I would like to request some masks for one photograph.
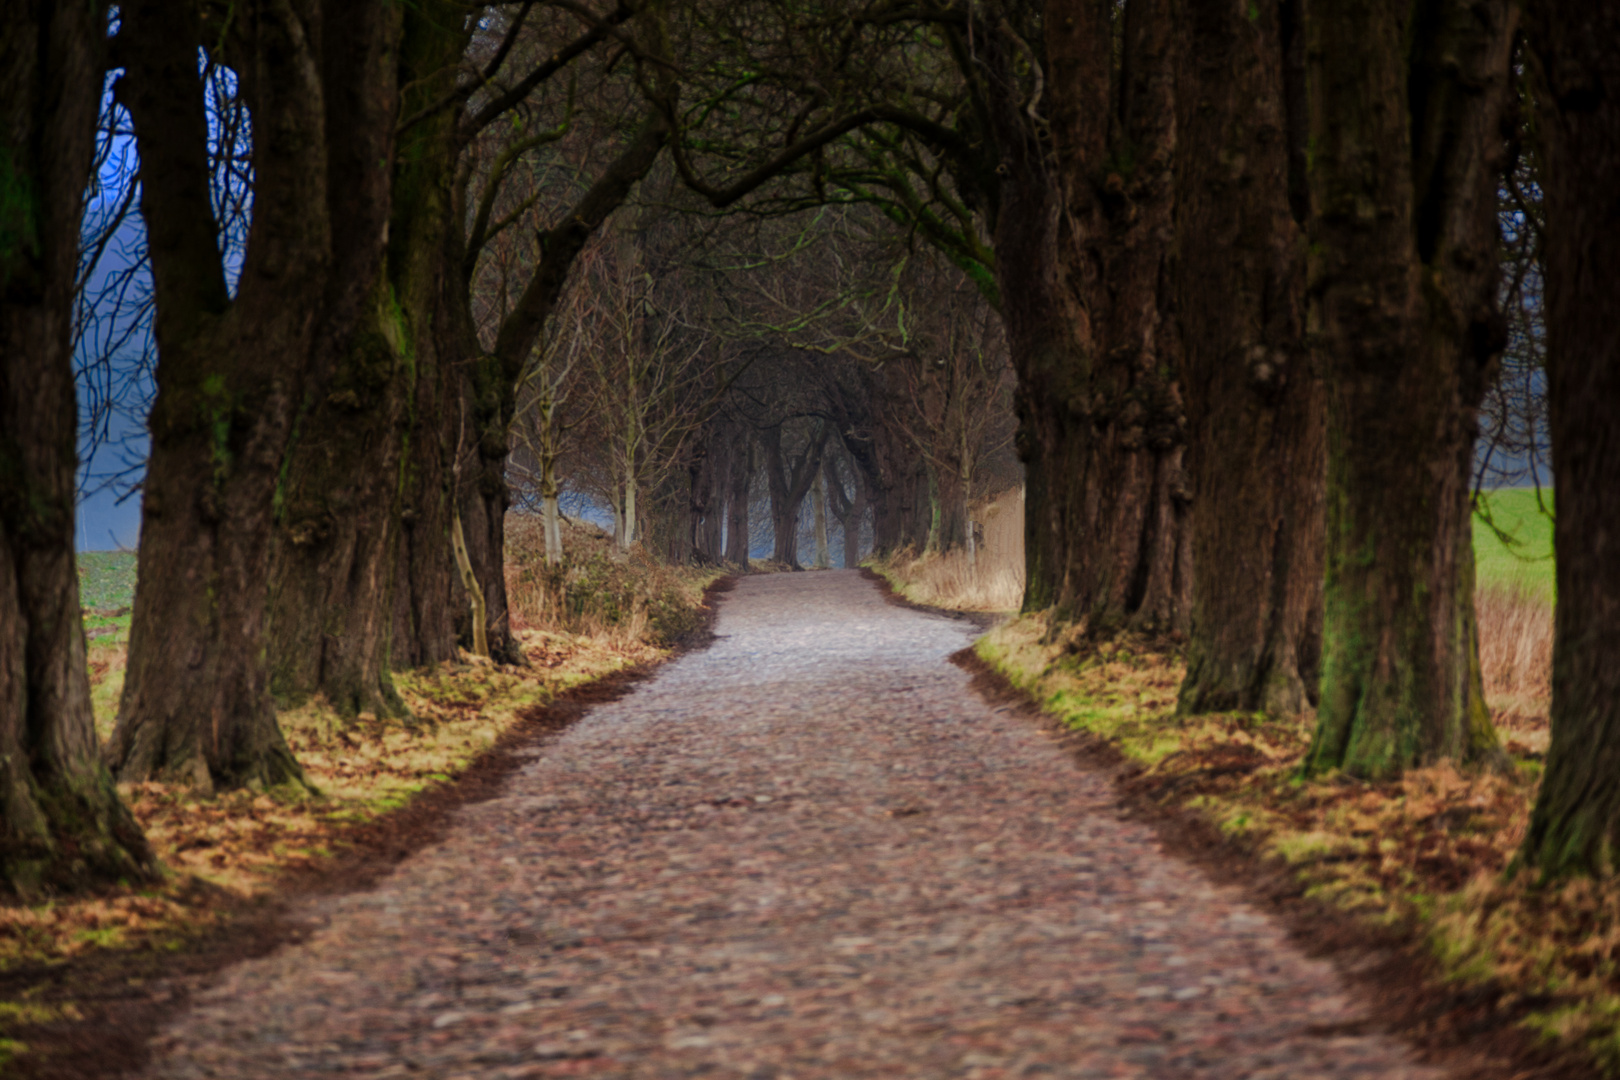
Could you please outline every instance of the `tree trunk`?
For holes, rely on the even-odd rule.
[[[899,508],[899,499],[881,476],[866,472],[863,462],[863,490],[872,509],[873,527],[872,554],[877,555],[887,554],[898,550],[902,546],[903,523]]]
[[[727,496],[727,514],[725,562],[747,571],[750,555],[750,495],[751,481],[756,468],[752,438],[746,430],[738,427],[733,451],[733,465]]]
[[[1507,0],[1479,3],[1447,0],[1423,24],[1411,27],[1393,6],[1371,3],[1312,5],[1309,12],[1313,219],[1310,322],[1326,361],[1328,436],[1323,672],[1318,727],[1306,767],[1381,778],[1439,758],[1476,759],[1500,754],[1483,697],[1477,652],[1469,491],[1477,407],[1505,339],[1497,307],[1496,201],[1502,113],[1507,96],[1514,9]]]
[[[143,526],[125,686],[109,754],[121,779],[173,778],[207,789],[303,781],[276,722],[263,637],[274,497],[332,264],[323,99],[304,26],[291,11],[265,10],[253,21],[246,50],[255,137],[253,218],[236,294],[227,293],[210,196],[206,116],[196,57],[203,30],[195,8],[149,0],[120,7],[129,60],[119,93],[134,119],[142,172],[142,214],[148,228],[155,291],[158,395],[150,420],[151,452],[143,489]]]
[[[1123,625],[1163,630],[1184,625],[1190,595],[1188,493],[1183,475],[1184,421],[1177,377],[1180,361],[1168,270],[1173,204],[1171,168],[1176,139],[1173,105],[1170,0],[1128,0],[1120,14],[1116,49],[1113,0],[1096,0],[1078,7],[1049,0],[1045,26],[1049,136],[1031,122],[1016,76],[1021,51],[1003,33],[987,44],[986,62],[1005,76],[991,81],[993,126],[1004,170],[995,236],[998,282],[1013,364],[1018,373],[1019,451],[1027,466],[1026,611],[1051,608],[1101,634]]]
[[[646,491],[642,501],[645,525],[642,534],[644,548],[670,565],[688,565],[694,559],[692,542],[696,524],[692,510],[693,496],[691,489],[693,469],[676,467],[669,470],[656,488]]]
[[[1288,125],[1285,57],[1300,27],[1296,0],[1267,0],[1244,10],[1224,0],[1185,0],[1177,19],[1182,37],[1177,92],[1181,137],[1177,168],[1179,311],[1185,344],[1183,376],[1190,433],[1188,455],[1194,490],[1192,610],[1180,710],[1185,713],[1238,710],[1290,715],[1307,710],[1316,691],[1322,594],[1325,434],[1323,390],[1304,340],[1304,243],[1288,202],[1290,151],[1298,140]]]
[[[390,281],[385,264],[393,182],[393,131],[399,111],[398,53],[403,9],[396,5],[342,4],[327,21],[324,84],[332,151],[334,254],[333,285],[316,339],[310,376],[277,494],[278,520],[271,562],[267,637],[273,695],[293,705],[320,691],[341,714],[403,715],[405,708],[389,677],[388,659],[400,508],[399,463],[403,448],[413,332],[399,301],[418,302],[408,283]],[[400,229],[393,235],[420,243],[422,228]],[[412,155],[406,168],[421,172],[420,155]]]
[[[142,832],[122,803],[98,753],[73,544],[77,425],[71,328],[84,192],[91,175],[106,35],[106,6],[89,4],[13,5],[0,19],[0,85],[9,120],[0,135],[8,198],[0,209],[0,694],[0,891],[25,900],[124,879],[145,880],[155,876],[154,862]]]
[[[451,270],[461,255],[457,230],[447,226],[437,233],[438,249],[430,243],[434,220],[424,208],[432,202],[453,222],[453,201],[449,175],[425,169],[414,184],[395,186],[396,215],[390,233],[390,274],[411,285],[407,295],[419,298],[403,306],[411,320],[413,364],[406,376],[409,424],[401,478],[400,530],[397,542],[390,662],[396,671],[453,660],[460,630],[466,628],[467,597],[462,593],[451,545],[453,463],[460,430],[461,389],[456,364],[465,343],[458,317],[462,302],[460,276]],[[420,233],[423,243],[412,243],[399,236],[399,225]],[[405,53],[413,50],[412,24],[407,24]],[[425,205],[421,216],[410,211],[416,198]],[[432,146],[418,148],[424,160]]]
[[[967,548],[969,540],[968,486],[959,469],[948,463],[942,463],[934,468],[936,491],[936,508],[935,547],[941,554]]]
[[[521,664],[526,660],[511,630],[505,583],[504,532],[511,497],[505,474],[510,445],[510,426],[516,411],[516,391],[522,371],[513,372],[480,348],[472,322],[469,293],[454,315],[452,332],[459,347],[455,378],[461,395],[461,414],[464,420],[457,433],[454,502],[465,528],[466,547],[475,576],[483,588],[485,625],[476,629],[468,617],[458,620],[458,637],[464,642],[473,641],[480,632],[489,640],[490,656],[502,663]]]
[[[1614,487],[1620,472],[1620,444],[1613,432],[1620,401],[1620,350],[1613,327],[1620,286],[1620,255],[1613,242],[1620,225],[1620,59],[1613,46],[1620,32],[1620,3],[1611,0],[1571,6],[1540,1],[1530,7],[1529,39],[1543,78],[1538,89],[1543,143],[1548,381],[1556,503],[1555,540],[1557,582],[1550,743],[1542,782],[1521,857],[1550,876],[1568,873],[1613,875],[1620,844],[1620,634],[1620,502]]]
[[[331,378],[321,380],[299,422],[278,495],[279,521],[271,564],[270,613],[267,629],[272,691],[283,704],[294,705],[320,691],[341,714],[401,715],[405,710],[388,673],[393,581],[400,515],[399,462],[403,447],[409,330],[386,285],[366,326],[334,366]]]
[[[919,551],[927,550],[932,532],[933,510],[928,467],[918,455],[904,458],[905,469],[893,492],[898,504],[896,508],[900,524],[899,546]]]
[[[855,479],[855,492],[844,534],[844,567],[853,568],[860,566],[862,556],[862,534],[867,514],[867,487],[858,474]]]
[[[472,639],[471,651],[474,656],[490,657],[490,648],[487,633],[486,603],[483,585],[477,578],[467,550],[464,531],[459,516],[452,518],[451,535],[452,547],[463,590],[469,601]]]
[[[773,561],[801,570],[797,558],[799,516],[811,483],[819,471],[823,451],[828,433],[824,425],[818,425],[801,453],[790,460],[785,457],[781,445],[782,429],[780,424],[760,432],[760,442],[764,450],[766,475],[769,487],[774,541]]]
[[[459,286],[450,334],[460,351],[448,360],[458,365],[468,424],[466,441],[473,460],[463,474],[457,507],[466,526],[469,556],[486,593],[488,632],[492,656],[504,662],[523,663],[523,655],[511,633],[505,584],[504,527],[510,500],[505,475],[517,389],[532,351],[562,291],[575,258],[595,231],[624,201],[657,160],[668,131],[662,117],[653,109],[641,128],[580,199],[560,217],[560,223],[540,236],[544,255],[497,334],[494,350],[486,354],[479,346],[471,304],[471,261],[461,232],[452,228],[454,278]],[[465,174],[454,202],[453,221],[466,222]]]
[[[621,516],[622,528],[619,540],[619,546],[622,551],[628,551],[639,538],[637,531],[638,511],[638,487],[635,475],[628,469],[624,478],[623,512]]]
[[[824,482],[819,472],[812,480],[811,495],[815,543],[815,568],[824,569],[830,566],[830,559],[828,539],[828,525],[827,502]]]
[[[457,389],[450,360],[455,354],[442,339],[440,314],[453,300],[454,285],[439,274],[425,310],[413,315],[415,366],[408,383],[411,421],[401,480],[400,532],[397,539],[390,661],[396,671],[453,660],[457,641],[457,612],[465,597],[457,598],[459,585],[451,551],[450,462],[455,442],[447,416],[454,415]]]
[[[545,561],[548,566],[555,566],[561,563],[564,555],[561,534],[561,516],[558,497],[553,484],[550,490],[542,493],[542,514],[545,542]]]
[[[848,569],[859,566],[859,537],[863,508],[860,496],[861,485],[857,474],[855,498],[851,498],[845,490],[843,481],[832,457],[828,456],[824,461],[823,466],[829,510],[838,522],[842,536],[842,567]]]
[[[710,564],[720,562],[721,493],[725,483],[725,474],[729,464],[726,453],[727,443],[723,429],[719,425],[709,424],[696,439],[687,473],[690,493],[687,511],[689,526],[687,545],[692,556],[700,563]]]

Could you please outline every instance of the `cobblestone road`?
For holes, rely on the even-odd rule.
[[[313,902],[306,915],[318,927],[303,943],[231,969],[160,1037],[152,1077],[710,1077],[722,1080],[843,1080],[854,1077],[1437,1078],[1388,1038],[1340,1033],[1356,1013],[1330,966],[1302,957],[1277,925],[1188,865],[1162,853],[1146,827],[1116,819],[1105,779],[1081,772],[1029,722],[987,707],[945,657],[968,642],[968,625],[890,605],[854,571],[749,577],[723,600],[715,645],[677,661],[623,700],[597,709],[514,776],[504,797],[463,810],[445,841],[410,858],[374,890]]]

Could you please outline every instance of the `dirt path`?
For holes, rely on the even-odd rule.
[[[843,1080],[860,1077],[1439,1078],[1385,1037],[1341,1033],[1357,1018],[1331,968],[1301,956],[1278,926],[1188,865],[1162,854],[1146,827],[1116,819],[1105,779],[1081,772],[1029,722],[991,710],[944,658],[967,642],[970,626],[890,605],[855,572],[748,577],[724,601],[714,646],[679,660],[624,700],[597,709],[514,777],[505,796],[464,810],[445,842],[415,855],[373,891],[319,901],[308,914],[320,927],[303,943],[232,969],[161,1037],[152,1077],[706,1077],[755,1080]]]

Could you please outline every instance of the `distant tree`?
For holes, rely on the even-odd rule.
[[[577,296],[567,299],[547,327],[523,376],[514,423],[514,435],[526,453],[513,457],[512,468],[527,473],[526,482],[539,498],[543,529],[545,562],[555,567],[563,558],[560,503],[563,479],[558,468],[568,449],[578,449],[572,437],[586,418],[574,406],[584,391],[582,374],[584,357],[592,342],[586,324],[590,308]]]
[[[400,100],[386,130],[398,146],[390,159],[391,214],[383,267],[365,281],[373,317],[353,345],[335,351],[306,398],[281,502],[269,645],[280,695],[292,700],[320,691],[344,710],[397,709],[387,669],[436,662],[477,638],[476,620],[496,659],[522,661],[508,618],[503,562],[508,460],[520,385],[577,253],[655,163],[664,135],[634,90],[635,46],[632,9],[618,4],[598,11],[567,3],[463,5],[451,0],[404,6],[404,31],[397,57]],[[466,567],[453,550],[458,521]],[[588,110],[576,91],[582,82],[591,93]]]
[[[842,566],[847,569],[858,567],[862,557],[861,536],[867,514],[863,488],[849,460],[847,452],[841,452],[841,441],[824,457],[823,468],[829,511],[838,523],[842,542]]]
[[[0,16],[0,98],[6,102],[7,123],[0,135],[0,408],[0,892],[32,900],[50,892],[154,875],[154,860],[139,827],[122,804],[97,749],[74,549],[76,407],[72,354],[72,327],[84,193],[91,176],[107,39],[107,4],[10,4]]]
[[[904,287],[907,297],[901,317],[906,333],[906,352],[886,362],[897,402],[882,419],[898,428],[913,444],[927,467],[931,504],[927,548],[942,552],[966,549],[971,566],[975,553],[970,510],[984,461],[1012,441],[1014,375],[1007,358],[999,317],[965,277],[936,257],[915,259]]]
[[[772,560],[795,569],[799,569],[798,550],[800,518],[807,495],[820,472],[822,458],[829,432],[825,424],[820,422],[784,420],[780,423],[764,427],[758,432],[757,439],[762,449],[763,466],[770,499],[770,514],[774,540]]]
[[[613,514],[615,542],[623,552],[643,537],[648,516],[647,497],[684,469],[687,448],[707,425],[718,402],[724,354],[692,318],[689,291],[681,288],[678,276],[666,274],[659,251],[649,249],[647,228],[609,229],[581,255],[574,295],[585,308],[575,325],[586,336],[580,405],[587,413],[589,457],[597,495]]]

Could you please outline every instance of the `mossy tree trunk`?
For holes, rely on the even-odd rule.
[[[0,893],[27,899],[123,879],[140,880],[154,875],[153,859],[142,832],[120,800],[97,749],[74,551],[78,415],[73,370],[71,324],[85,188],[92,169],[106,39],[106,4],[13,4],[0,17],[0,93],[5,119],[0,137],[0,400]]]
[[[416,307],[424,300],[422,288],[394,279],[385,256],[390,233],[408,243],[435,242],[432,199],[393,203],[394,169],[375,164],[394,161],[400,80],[413,81],[415,72],[400,70],[401,7],[360,4],[334,7],[323,30],[331,44],[323,56],[335,202],[333,284],[314,343],[310,371],[277,495],[277,519],[270,574],[270,611],[267,628],[272,693],[281,701],[294,704],[319,691],[342,713],[401,714],[405,709],[390,680],[387,662],[392,625],[391,596],[401,499],[400,467],[415,332],[400,300]],[[405,155],[408,194],[433,181],[419,154]],[[416,218],[390,231],[390,216]],[[415,270],[409,258],[395,262]]]
[[[1018,386],[1019,452],[1026,465],[1026,611],[1052,608],[1102,634],[1123,625],[1163,630],[1185,624],[1190,585],[1187,483],[1182,471],[1185,437],[1170,267],[1176,134],[1169,0],[1088,0],[1082,3],[1048,1],[1041,25],[1045,56],[1031,57],[1035,26],[1016,36],[1017,18],[986,26],[978,45],[991,128],[1001,159],[995,238],[997,281]]]
[[[1620,408],[1620,342],[1614,331],[1620,303],[1620,124],[1620,2],[1597,0],[1586,4],[1533,3],[1528,18],[1529,43],[1541,76],[1538,91],[1544,172],[1543,203],[1546,215],[1545,288],[1548,347],[1548,383],[1556,505],[1555,538],[1557,590],[1552,683],[1551,738],[1542,782],[1521,857],[1550,876],[1571,873],[1611,875],[1620,870],[1620,649],[1620,443],[1615,434]]]
[[[1181,711],[1256,710],[1290,716],[1308,708],[1317,688],[1322,593],[1325,427],[1323,387],[1304,339],[1304,235],[1289,201],[1291,161],[1303,145],[1302,116],[1291,116],[1287,104],[1303,78],[1300,0],[1264,0],[1245,9],[1226,0],[1183,0],[1176,15],[1181,41],[1177,86],[1179,138],[1177,169],[1178,312],[1185,342],[1183,365],[1193,494],[1192,608],[1187,648],[1188,670],[1179,695]]]
[[[1497,307],[1496,196],[1515,9],[1507,0],[1451,1],[1410,7],[1362,1],[1311,5],[1307,14],[1314,212],[1309,272],[1310,330],[1322,349],[1328,406],[1324,635],[1319,723],[1306,766],[1311,773],[1337,768],[1361,777],[1388,777],[1434,759],[1477,759],[1500,754],[1484,701],[1477,654],[1469,491],[1477,408],[1506,337]]]
[[[581,244],[650,165],[662,143],[661,121],[645,132],[542,240],[545,252],[492,352],[482,349],[472,324],[470,286],[487,219],[469,216],[464,152],[474,138],[527,99],[528,93],[610,36],[608,23],[593,27],[527,72],[514,73],[511,87],[470,109],[457,76],[475,25],[446,0],[406,8],[396,70],[378,60],[372,83],[403,88],[395,118],[403,116],[391,178],[391,216],[382,274],[356,277],[369,285],[368,320],[319,366],[286,484],[277,574],[276,640],[278,689],[295,698],[320,689],[345,709],[395,709],[387,671],[450,659],[458,638],[471,643],[470,609],[452,553],[451,522],[460,513],[469,561],[485,595],[486,633],[496,659],[522,661],[509,627],[504,576],[505,465],[517,380]],[[628,9],[610,15],[609,25],[628,18]]]
[[[305,15],[290,8],[264,7],[228,42],[253,118],[253,216],[236,292],[228,292],[211,196],[207,120],[197,58],[204,31],[196,7],[147,0],[122,6],[119,39],[128,63],[118,93],[132,115],[142,164],[141,209],[148,231],[155,291],[158,395],[150,418],[151,452],[143,489],[143,523],[126,680],[109,755],[122,779],[168,778],[208,789],[302,781],[275,719],[264,640],[273,501],[334,264],[330,166],[323,65]]]

